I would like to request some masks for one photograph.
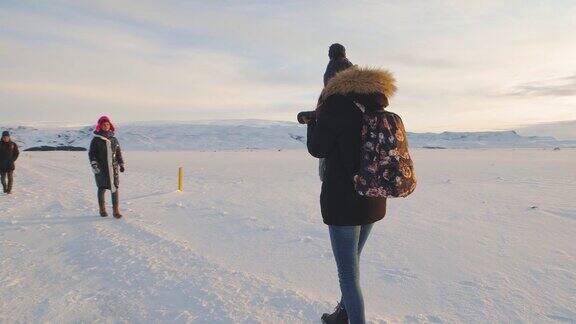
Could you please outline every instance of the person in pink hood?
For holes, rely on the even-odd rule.
[[[89,158],[98,189],[98,199],[100,216],[104,217],[108,216],[105,206],[105,191],[110,190],[112,194],[113,214],[114,218],[122,218],[119,208],[119,196],[118,192],[119,182],[119,172],[124,172],[124,162],[119,143],[115,136],[115,128],[108,116],[103,116],[99,118],[95,129],[94,136],[91,142],[89,152]]]

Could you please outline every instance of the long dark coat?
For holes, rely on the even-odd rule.
[[[386,71],[351,68],[337,75],[324,90],[321,99],[321,109],[316,120],[308,123],[307,144],[308,150],[314,157],[326,159],[326,169],[320,199],[322,217],[325,224],[345,226],[370,224],[382,219],[386,213],[386,198],[369,198],[358,195],[354,188],[353,177],[358,171],[360,167],[362,113],[353,102],[357,102],[371,110],[381,110],[389,104],[387,98],[395,92],[394,79]]]
[[[3,141],[0,141],[0,172],[4,173],[11,172],[15,170],[15,163],[14,163],[17,159],[19,155],[19,150],[17,144],[11,141],[7,143]]]
[[[96,133],[91,142],[89,152],[89,158],[91,163],[96,162],[100,172],[95,175],[97,187],[101,189],[109,189],[114,193],[119,186],[119,166],[124,164],[120,147],[118,140],[114,136],[108,138]],[[111,186],[112,183],[115,186]]]

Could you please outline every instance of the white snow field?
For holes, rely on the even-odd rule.
[[[127,172],[122,175],[120,190],[124,219],[97,217],[95,188],[85,152],[24,152],[18,162],[14,195],[0,196],[0,322],[74,322],[283,323],[319,323],[320,314],[331,311],[340,296],[328,232],[319,215],[317,161],[304,150],[210,152],[150,152],[126,151]],[[576,149],[437,150],[414,149],[413,154],[420,185],[409,199],[390,199],[387,217],[377,224],[362,256],[362,281],[368,317],[371,323],[576,323]],[[185,167],[185,192],[175,192],[177,167]]]
[[[306,138],[306,127],[293,122],[258,120],[214,120],[204,121],[161,122],[156,121],[119,124],[119,131],[116,135],[125,150],[152,151],[210,151],[260,149],[272,150],[277,149],[303,149]],[[501,131],[470,132],[408,133],[409,142],[412,148],[423,147],[480,149],[493,148],[576,148],[576,137],[570,136],[574,131],[575,120],[570,122],[538,125],[522,129],[522,133],[513,130]],[[13,139],[21,148],[25,149],[42,146],[58,147],[63,146],[71,146],[87,148],[93,136],[93,126],[59,126],[59,124],[49,124],[39,123],[25,126],[0,125],[0,130],[10,130]],[[558,139],[548,134],[560,135]]]

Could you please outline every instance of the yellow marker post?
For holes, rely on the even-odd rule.
[[[181,167],[179,167],[178,176],[178,191],[183,192],[183,168]]]

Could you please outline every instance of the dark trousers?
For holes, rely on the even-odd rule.
[[[0,172],[0,176],[3,189],[4,193],[10,193],[12,189],[13,183],[13,171],[9,172]]]

